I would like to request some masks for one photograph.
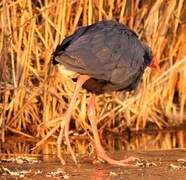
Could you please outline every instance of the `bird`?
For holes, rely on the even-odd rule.
[[[51,58],[52,64],[57,66],[61,74],[65,74],[76,82],[74,93],[65,115],[65,121],[64,130],[62,127],[57,141],[58,147],[58,156],[63,164],[65,163],[60,153],[60,147],[62,138],[64,133],[68,149],[75,163],[77,163],[75,155],[70,144],[69,133],[69,127],[72,111],[81,88],[86,89],[90,94],[89,101],[87,107],[87,112],[92,130],[95,148],[98,159],[102,160],[110,164],[122,166],[132,166],[131,162],[137,160],[138,158],[132,156],[122,160],[116,160],[107,155],[107,153],[101,143],[97,127],[96,112],[95,106],[96,100],[96,96],[105,93],[109,93],[115,91],[130,91],[136,89],[143,75],[145,68],[149,67],[155,70],[159,71],[160,69],[158,62],[150,47],[145,42],[141,41],[136,33],[127,26],[114,20],[102,20],[90,25],[78,28],[73,34],[67,37],[58,45],[53,53]]]

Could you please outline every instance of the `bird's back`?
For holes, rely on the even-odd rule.
[[[137,85],[143,73],[146,66],[150,64],[151,58],[151,51],[147,45],[140,41],[135,33],[126,26],[123,25],[114,21],[101,21],[92,25],[80,28],[72,35],[66,38],[56,49],[53,55],[53,64],[59,63],[63,65],[68,69],[76,72],[79,74],[87,74],[92,78],[86,82],[83,87],[90,91],[94,92],[98,94],[111,91],[118,90],[130,90],[136,88]]]

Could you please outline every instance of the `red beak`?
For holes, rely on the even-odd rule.
[[[160,72],[160,67],[156,57],[154,56],[152,59],[150,64],[149,67],[159,72]]]

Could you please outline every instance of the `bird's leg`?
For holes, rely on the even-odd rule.
[[[138,158],[134,157],[130,157],[126,159],[122,160],[115,160],[109,157],[106,153],[104,149],[101,144],[97,128],[96,116],[95,103],[95,94],[92,94],[89,101],[88,108],[88,116],[92,127],[93,135],[95,142],[95,146],[98,158],[99,159],[103,160],[111,164],[122,166],[135,166],[129,163],[133,161],[138,160]]]
[[[63,127],[61,122],[61,126],[60,133],[57,140],[57,156],[60,160],[63,165],[65,164],[65,162],[61,155],[61,144],[64,130],[64,125]]]
[[[78,78],[75,89],[72,99],[65,115],[65,119],[64,132],[65,138],[67,145],[67,147],[75,163],[77,163],[77,161],[74,153],[70,144],[69,135],[69,128],[73,106],[74,106],[80,90],[82,86],[90,77],[87,75],[80,75]],[[57,145],[58,151],[57,149],[58,155],[58,156],[62,162],[63,164],[63,161],[61,157],[60,148],[62,138],[63,130],[61,126],[61,131],[57,141],[58,147]]]

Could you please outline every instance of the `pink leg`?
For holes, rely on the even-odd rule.
[[[82,86],[85,82],[86,81],[90,78],[88,75],[80,75],[77,81],[76,87],[71,101],[68,109],[67,110],[66,115],[66,119],[64,127],[65,129],[64,128],[64,133],[67,145],[68,150],[69,150],[72,157],[75,163],[77,163],[77,161],[74,153],[72,148],[70,144],[69,135],[69,128],[71,117],[72,111],[74,106],[80,90]],[[57,141],[58,143],[58,156],[61,160],[60,149],[59,149],[60,147],[60,142],[58,142],[62,140],[62,132],[60,132],[60,136],[59,136]]]
[[[64,130],[64,125],[63,127],[61,122],[61,128],[57,141],[57,156],[60,160],[62,165],[63,164],[64,166],[65,162],[61,155],[61,144]]]
[[[124,160],[115,160],[109,157],[106,153],[101,144],[97,128],[96,118],[95,101],[95,94],[92,94],[90,98],[90,100],[88,106],[88,115],[92,128],[94,138],[95,142],[95,146],[98,158],[107,162],[110,164],[112,164],[122,166],[135,166],[131,164],[128,164],[132,161],[138,160],[138,158],[134,157],[130,157]]]

